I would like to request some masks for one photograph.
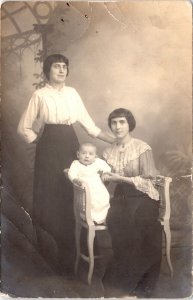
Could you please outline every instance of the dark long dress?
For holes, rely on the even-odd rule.
[[[119,144],[115,143],[104,151],[104,157],[111,166],[113,172],[128,178],[133,184],[129,183],[117,184],[107,217],[107,223],[112,240],[112,246],[114,254],[112,261],[108,267],[103,280],[106,296],[117,297],[122,296],[123,293],[130,294],[135,291],[139,296],[148,297],[153,289],[157,280],[159,273],[161,260],[162,240],[161,225],[158,221],[159,199],[159,195],[149,177],[156,175],[156,171],[152,153],[150,146],[141,140],[132,137],[127,144]]]
[[[159,274],[161,259],[161,245],[162,241],[161,226],[157,220],[158,218],[158,202],[153,200],[146,194],[139,191],[133,186],[127,183],[117,185],[107,217],[107,223],[112,240],[112,245],[114,254],[113,259],[109,265],[105,274],[103,281],[107,296],[116,296],[114,293],[115,290],[125,293],[130,293],[136,290],[144,296],[148,297],[155,285]]]
[[[75,251],[74,232],[73,198],[72,184],[65,177],[63,170],[69,167],[72,162],[76,157],[76,153],[79,144],[76,135],[72,126],[64,125],[50,125],[45,125],[43,133],[37,144],[36,153],[34,177],[34,185],[33,220],[37,243],[38,247],[42,254],[54,268],[68,274],[73,270]]]

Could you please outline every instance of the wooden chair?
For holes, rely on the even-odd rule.
[[[103,224],[99,225],[94,223],[91,217],[91,210],[90,191],[86,183],[80,186],[73,184],[74,194],[74,204],[75,226],[75,230],[76,250],[75,273],[76,275],[78,270],[79,259],[81,258],[89,264],[89,268],[87,280],[89,285],[91,284],[94,267],[94,261],[96,258],[100,258],[100,256],[94,256],[94,252],[93,248],[94,246],[95,232],[98,230],[107,230],[107,226]],[[80,239],[82,226],[87,229],[87,240],[88,256],[80,252]]]
[[[85,182],[82,186],[74,184],[73,185],[74,196],[73,203],[75,219],[75,231],[76,253],[76,257],[74,270],[76,275],[77,274],[79,262],[80,258],[81,258],[89,264],[89,267],[87,279],[89,285],[91,284],[94,267],[94,260],[102,256],[94,256],[94,246],[95,232],[98,230],[107,230],[107,226],[103,224],[99,225],[94,223],[91,216],[91,201],[90,190]],[[82,227],[86,228],[87,232],[87,240],[88,256],[80,252],[80,240]],[[68,179],[68,168],[64,172]]]
[[[161,176],[157,176],[154,182],[155,187],[158,189],[160,197],[159,218],[159,220],[162,226],[163,226],[163,230],[165,239],[166,251],[166,257],[171,276],[173,276],[173,268],[172,266],[170,253],[171,247],[171,240],[170,219],[171,210],[170,203],[170,183],[172,182],[172,178],[168,177]]]
[[[91,212],[90,191],[84,182],[84,186],[80,186],[73,184],[74,194],[74,202],[75,228],[76,250],[75,273],[77,275],[78,266],[80,258],[81,258],[89,264],[88,278],[88,284],[91,284],[94,267],[94,259],[99,257],[94,255],[93,248],[94,244],[95,232],[97,230],[106,230],[108,229],[106,225],[95,225],[91,217]],[[169,191],[172,178],[168,177],[161,176],[157,176],[153,181],[155,186],[158,190],[160,196],[159,219],[160,222],[163,227],[166,249],[166,257],[171,276],[173,276],[173,269],[170,256],[171,244],[170,216],[171,212],[170,203],[170,195]],[[88,257],[80,252],[80,238],[82,226],[87,229],[87,237]],[[113,192],[114,194],[115,185],[113,183],[109,191],[112,198]],[[66,168],[65,173],[68,178],[68,171]]]

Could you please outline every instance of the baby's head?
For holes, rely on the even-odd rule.
[[[77,153],[77,156],[80,162],[84,165],[89,165],[93,163],[95,161],[96,157],[96,146],[91,143],[87,142],[81,144],[79,149]]]

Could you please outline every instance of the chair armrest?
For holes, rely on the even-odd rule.
[[[166,221],[169,220],[170,220],[171,209],[170,204],[170,183],[172,182],[172,178],[163,176],[161,175],[157,175],[154,180],[153,178],[153,183],[154,185],[158,190],[160,198],[159,213],[159,220],[161,223]]]
[[[152,181],[155,186],[159,186],[163,187],[166,183],[170,183],[172,182],[172,178],[163,176],[162,175],[158,175],[152,179]]]

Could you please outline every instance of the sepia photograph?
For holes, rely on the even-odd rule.
[[[131,299],[142,298],[186,298],[192,296],[192,6],[191,1],[181,0],[62,1],[5,1],[1,6],[1,77],[2,81],[1,134],[1,295],[7,298],[125,298]]]

